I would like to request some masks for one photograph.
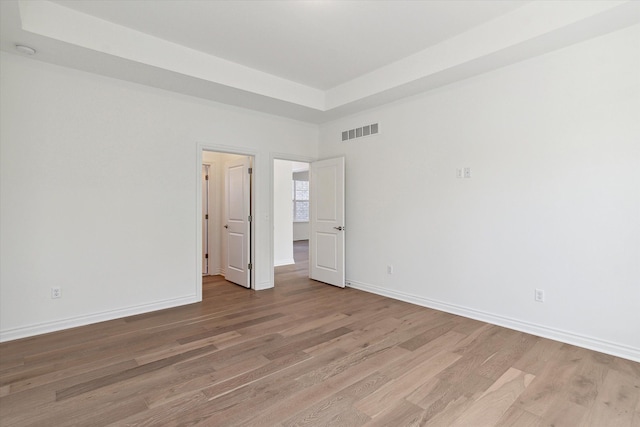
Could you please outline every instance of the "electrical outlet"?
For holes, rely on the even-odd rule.
[[[534,295],[535,301],[540,302],[544,302],[545,300],[545,294],[544,290],[539,289],[535,289],[535,293]]]
[[[457,168],[456,171],[456,178],[460,179],[463,178],[463,169],[461,168]]]
[[[61,288],[59,287],[52,287],[51,290],[51,298],[54,299],[61,298]]]
[[[388,265],[387,268],[387,274],[391,275],[392,273],[393,275],[393,267],[392,265]]]

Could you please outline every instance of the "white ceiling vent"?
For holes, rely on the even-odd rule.
[[[368,125],[350,130],[342,131],[342,141],[345,141],[377,134],[379,133],[379,124],[377,123]]]

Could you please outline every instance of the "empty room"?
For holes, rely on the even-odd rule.
[[[589,426],[640,427],[640,1],[511,1],[463,0],[424,1],[2,0],[0,4],[0,426]]]

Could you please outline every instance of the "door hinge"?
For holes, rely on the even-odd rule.
[[[252,270],[252,265],[250,262],[248,265],[248,269],[251,270]]]
[[[251,222],[252,220],[252,215],[249,215],[248,217],[248,221]]]
[[[205,219],[208,220],[209,219],[209,215],[207,214],[205,214]]]
[[[208,254],[205,254],[205,259],[208,259]]]
[[[205,180],[209,180],[209,176],[207,175],[205,175]]]
[[[253,167],[249,167],[248,170],[248,174],[252,174],[253,169],[251,168]]]

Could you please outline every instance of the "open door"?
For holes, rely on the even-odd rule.
[[[310,163],[310,229],[309,252],[309,275],[311,279],[316,280],[340,287],[345,288],[345,233],[344,192],[345,178],[344,158],[336,158]]]
[[[251,176],[250,161],[249,157],[242,157],[235,160],[231,160],[225,164],[225,178],[226,194],[224,231],[226,239],[225,279],[229,281],[248,288],[250,287],[250,228],[251,224],[250,211],[250,180]]]

